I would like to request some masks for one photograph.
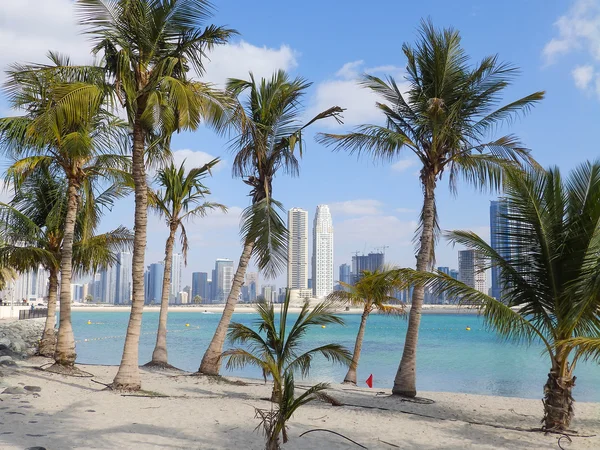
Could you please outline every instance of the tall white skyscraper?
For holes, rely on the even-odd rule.
[[[179,292],[181,291],[181,282],[182,274],[183,258],[182,254],[178,253],[173,253],[172,258],[171,277],[170,294],[169,303],[177,303],[178,299]]]
[[[288,244],[288,263],[287,286],[290,289],[306,289],[308,281],[308,212],[300,208],[293,208],[288,211],[288,229],[289,233]]]
[[[117,257],[116,274],[116,287],[115,304],[128,304],[131,302],[132,286],[131,280],[132,274],[132,256],[130,252],[120,252]]]
[[[459,252],[459,271],[458,280],[483,293],[487,293],[486,284],[486,274],[484,270],[484,260],[481,254],[474,250],[464,250]]]
[[[212,282],[215,283],[215,301],[218,303],[224,303],[227,299],[232,287],[234,272],[233,261],[229,259],[217,259],[215,263],[215,276]]]
[[[321,298],[326,296],[333,291],[334,283],[333,244],[333,228],[331,215],[327,205],[318,205],[314,220],[313,239],[312,274],[313,295],[317,298]]]

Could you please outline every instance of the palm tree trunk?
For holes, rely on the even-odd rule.
[[[343,382],[351,384],[356,385],[357,381],[357,368],[360,356],[366,325],[367,320],[369,313],[367,306],[365,306],[365,309],[362,315],[360,324],[355,344],[352,360],[348,371]]]
[[[55,330],[58,280],[57,270],[53,268],[49,272],[49,290],[47,315],[43,332],[38,351],[39,355],[47,357],[52,357],[54,354],[56,346],[56,334]]]
[[[172,258],[175,235],[177,228],[171,225],[170,229],[170,233],[166,243],[165,252],[165,265],[162,290],[161,304],[156,344],[149,365],[168,366],[167,343],[166,337],[167,335],[167,320],[172,273]]]
[[[220,368],[220,361],[224,343],[229,324],[240,294],[241,287],[244,281],[245,274],[251,257],[254,246],[254,241],[246,241],[244,247],[233,281],[231,290],[228,297],[223,313],[214,335],[202,359],[198,372],[207,375],[218,375]]]
[[[544,430],[550,430],[561,431],[568,430],[574,414],[573,403],[572,390],[575,384],[576,377],[572,377],[568,370],[568,366],[564,360],[557,358],[557,362],[548,375],[548,379],[544,389],[545,396],[543,400],[544,410],[543,426]],[[556,355],[560,355],[560,350],[558,350]]]
[[[147,222],[147,186],[144,155],[144,133],[141,122],[141,115],[146,106],[140,100],[134,125],[132,161],[132,171],[135,189],[134,245],[132,259],[132,304],[121,363],[118,371],[113,381],[113,389],[138,390],[142,387],[139,371],[138,360],[139,342],[144,304],[144,264],[146,244]]]
[[[424,297],[424,285],[415,285],[413,292],[411,306],[403,354],[394,382],[392,393],[398,395],[409,397],[415,397],[417,393],[416,388],[416,355],[421,313]],[[420,238],[420,246],[417,256],[417,271],[425,272],[429,270],[432,259],[435,227],[435,181],[431,175],[431,178],[425,178],[423,182],[424,186],[424,201],[422,213],[422,230]]]
[[[67,195],[67,209],[64,228],[60,270],[61,271],[60,290],[60,313],[58,335],[54,357],[56,364],[72,368],[76,359],[75,344],[71,320],[71,290],[72,268],[72,260],[74,233],[75,226],[78,207],[78,187],[73,179],[69,179]]]

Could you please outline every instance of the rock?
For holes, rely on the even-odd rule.
[[[31,386],[26,385],[23,389],[30,392],[41,392],[41,387],[37,386]]]
[[[0,340],[0,345],[6,347],[8,347],[10,345],[10,341],[9,339],[5,337],[1,337]]]
[[[1,363],[5,361],[11,361],[12,363],[13,359],[11,356],[6,356],[6,355],[4,356],[0,356],[0,363]]]
[[[0,356],[0,366],[16,366],[16,364],[11,356]]]

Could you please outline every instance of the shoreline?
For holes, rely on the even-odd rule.
[[[272,385],[246,378],[193,376],[187,372],[140,370],[145,393],[124,394],[106,390],[102,384],[110,384],[118,366],[77,365],[94,377],[68,377],[38,370],[48,359],[38,357],[27,360],[8,370],[0,380],[1,386],[10,388],[9,393],[0,394],[2,404],[10,414],[3,414],[4,429],[10,433],[0,434],[0,447],[7,450],[19,450],[34,446],[65,449],[204,449],[229,448],[264,449],[263,435],[255,430],[257,424],[254,408],[271,409],[271,403],[267,401]],[[343,406],[314,401],[300,408],[289,422],[287,449],[345,449],[356,448],[338,436],[328,433],[301,434],[312,429],[328,429],[342,434],[371,449],[415,448],[436,449],[459,449],[467,447],[481,449],[523,449],[557,448],[558,435],[528,431],[538,427],[543,413],[540,400],[438,392],[419,392],[420,404],[389,396],[390,389],[350,387],[333,383],[327,392]],[[597,434],[600,403],[577,402],[572,427],[582,435]],[[570,449],[600,449],[600,435],[590,438],[574,437]],[[307,384],[298,380],[297,387],[302,388]]]
[[[478,308],[453,305],[423,305],[422,314],[455,314],[478,315]],[[210,305],[169,305],[169,313],[180,313],[184,312],[197,313],[222,313],[225,306],[224,304],[217,305],[213,304]],[[125,305],[79,304],[72,304],[72,311],[85,311],[114,312],[127,312],[131,310],[131,306]],[[238,304],[235,308],[235,313],[255,313],[254,304]],[[362,308],[350,307],[347,311],[344,306],[335,308],[336,314],[362,314]],[[156,312],[160,311],[160,305],[148,305],[143,307],[145,312]],[[298,313],[301,309],[301,305],[290,305],[289,312],[294,313]],[[281,304],[275,304],[275,309],[278,313]],[[410,311],[410,304],[406,309],[407,315]],[[373,315],[379,314],[374,310]]]

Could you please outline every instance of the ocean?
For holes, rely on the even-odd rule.
[[[423,314],[420,332],[417,369],[417,387],[419,391],[440,391],[538,399],[543,397],[543,386],[547,378],[550,362],[540,343],[527,346],[504,341],[484,326],[482,318],[474,314]],[[401,355],[407,326],[406,319],[372,314],[368,321],[358,369],[358,386],[366,386],[364,380],[373,374],[373,388],[391,388]],[[72,312],[78,364],[119,365],[129,316],[129,312],[106,312],[92,310]],[[196,371],[219,320],[221,313],[205,313],[195,309],[169,312],[168,330],[169,363],[186,371]],[[345,314],[343,318],[347,326],[330,326],[311,329],[305,339],[306,349],[331,342],[342,343],[352,352],[360,319],[359,314]],[[600,402],[600,365],[590,362],[579,362],[575,372],[577,379],[573,397],[579,401]],[[154,346],[159,312],[144,312],[140,342],[140,364],[149,362]],[[309,381],[341,382],[346,372],[344,368],[320,359],[314,361]],[[242,370],[229,371],[223,368],[221,374],[256,378],[261,378],[261,372],[255,368],[249,367]],[[251,313],[235,313],[232,321],[251,325],[258,315]],[[289,313],[288,320],[295,320],[297,315]]]

